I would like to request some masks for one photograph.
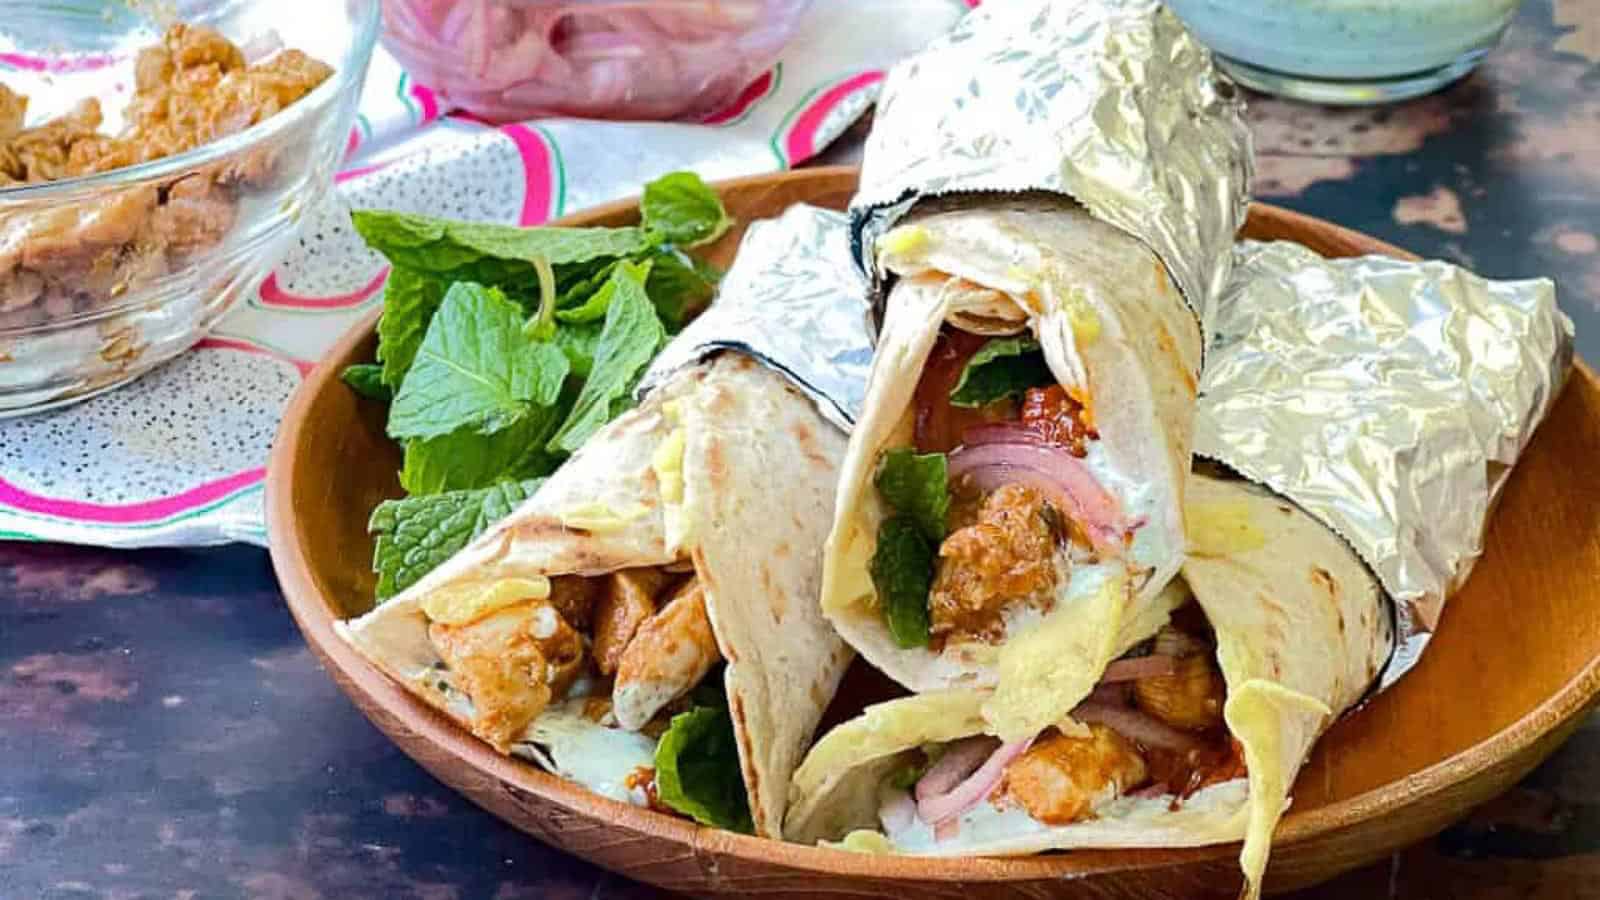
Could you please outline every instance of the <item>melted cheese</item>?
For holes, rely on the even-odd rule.
[[[1075,571],[1068,597],[1058,602],[1037,626],[1019,635],[1013,635],[1001,648],[998,663],[998,680],[993,697],[984,705],[983,714],[995,734],[1005,742],[1034,736],[1046,726],[1059,723],[1090,692],[1113,656],[1129,596],[1127,575],[1112,563]]]
[[[1241,499],[1187,503],[1185,511],[1185,528],[1190,554],[1203,557],[1225,557],[1260,549],[1266,545],[1265,535],[1252,519],[1249,505]]]
[[[675,426],[657,446],[653,454],[651,464],[657,479],[662,500],[664,535],[667,548],[674,553],[681,553],[689,537],[687,525],[689,521],[685,508],[686,491],[685,458],[687,443],[687,429],[680,424],[684,418],[681,400],[663,402],[661,410],[665,420]]]
[[[679,426],[669,433],[656,448],[652,458],[652,467],[659,482],[662,498],[665,503],[673,504],[682,503],[684,490],[683,473],[683,463],[686,444],[686,430]]]
[[[916,257],[920,257],[930,244],[930,234],[927,228],[920,225],[908,225],[895,228],[884,235],[881,241],[880,260],[887,262],[890,257],[898,257],[905,262],[911,262]]]
[[[614,532],[624,529],[630,523],[646,515],[649,509],[641,503],[634,503],[620,509],[613,508],[598,502],[589,502],[568,509],[561,513],[559,517],[563,525],[569,528],[594,533]]]
[[[1102,330],[1102,324],[1098,314],[1087,300],[1081,288],[1071,287],[1065,290],[1061,297],[1061,303],[1067,313],[1074,337],[1080,346],[1094,343],[1099,337]]]
[[[866,829],[858,829],[849,833],[840,841],[834,844],[824,841],[823,846],[831,846],[847,851],[870,854],[884,854],[893,853],[895,849],[891,841],[882,833]]]
[[[429,593],[420,600],[420,608],[430,621],[447,625],[462,625],[478,620],[497,610],[531,600],[542,600],[548,598],[551,588],[549,580],[541,576],[529,577],[503,578],[487,582],[468,582],[449,585]]]

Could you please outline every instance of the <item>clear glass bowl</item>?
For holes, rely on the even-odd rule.
[[[557,115],[633,120],[696,119],[714,114],[735,101],[740,91],[775,61],[811,0],[384,0],[384,44],[419,82],[437,91],[450,105],[498,122]]]
[[[73,0],[49,3],[0,1],[0,55],[6,87],[29,97],[27,125],[55,117],[86,97],[98,98],[105,116],[101,133],[117,133],[134,83],[134,60],[139,49],[157,43],[169,21],[211,25],[240,47],[273,39],[331,65],[335,73],[310,93],[252,127],[184,153],[104,173],[53,182],[0,189],[0,416],[30,412],[73,401],[126,382],[189,348],[270,272],[303,214],[328,190],[345,148],[379,23],[379,0],[297,0],[152,3]],[[172,201],[213,182],[228,182],[226,202],[188,207],[193,216],[209,215],[205,241],[178,238],[180,223],[156,218]],[[40,271],[51,272],[50,288],[40,291]]]
[[[1442,88],[1469,73],[1498,42],[1523,0],[1168,0],[1168,5],[1216,55],[1218,66],[1246,87],[1303,101],[1338,105],[1367,105],[1403,100]]]

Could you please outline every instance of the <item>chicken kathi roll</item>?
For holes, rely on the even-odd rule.
[[[1383,593],[1367,568],[1338,536],[1286,500],[1243,482],[1196,474],[1188,483],[1190,556],[1176,578],[1142,608],[1143,620],[1124,627],[1118,642],[1132,646],[1104,670],[1091,691],[1058,720],[1027,735],[1000,738],[982,713],[991,692],[971,687],[933,691],[879,704],[821,737],[796,773],[785,836],[803,842],[843,840],[849,848],[932,855],[1012,855],[1067,848],[1195,846],[1244,839],[1241,863],[1251,892],[1258,891],[1275,825],[1289,803],[1289,788],[1315,741],[1339,715],[1363,697],[1392,648],[1392,621]]]
[[[878,241],[880,265],[893,274],[863,415],[851,437],[824,566],[823,609],[845,639],[887,675],[913,691],[992,686],[983,719],[1008,742],[1033,735],[1083,701],[1113,658],[1153,633],[1135,628],[1183,560],[1182,487],[1188,468],[1200,346],[1199,326],[1157,256],[1137,240],[1063,198],[987,199],[965,208],[918,210]]]
[[[683,370],[599,432],[516,511],[408,590],[341,628],[342,635],[398,682],[502,752],[527,757],[604,795],[692,818],[701,823],[777,837],[785,810],[787,784],[852,654],[817,611],[820,552],[845,439],[785,377],[739,354],[726,353]]]

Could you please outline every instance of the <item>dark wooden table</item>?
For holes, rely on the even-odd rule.
[[[0,546],[0,898],[268,898],[415,898],[419,900],[646,897],[655,893],[546,848],[467,804],[404,757],[355,711],[313,661],[283,606],[264,552],[249,547],[136,553],[10,543]],[[1341,112],[1261,99],[1256,101],[1260,197],[1361,229],[1425,255],[1451,258],[1492,276],[1554,275],[1587,359],[1600,362],[1600,7],[1590,0],[1541,0],[1526,7],[1504,45],[1479,74],[1442,94],[1389,109]],[[1504,898],[1600,896],[1600,720],[1595,720],[1522,785],[1433,840],[1302,897]]]

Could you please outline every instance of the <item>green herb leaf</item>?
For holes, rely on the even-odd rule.
[[[887,780],[888,785],[899,790],[909,790],[916,784],[927,771],[931,764],[927,759],[918,757],[918,759],[907,763],[900,768],[891,773]]]
[[[642,222],[645,229],[674,244],[685,247],[707,243],[721,236],[732,224],[718,196],[694,172],[674,172],[645,185],[640,205]]]
[[[558,267],[606,257],[625,257],[648,250],[656,238],[640,227],[606,228],[524,227],[476,222],[464,222],[385,210],[357,210],[352,213],[353,225],[368,245],[384,255],[394,265],[440,276],[450,281],[473,280],[496,285],[512,280],[532,284],[532,262],[541,258]]]
[[[442,301],[447,285],[443,280],[431,275],[399,267],[391,269],[384,287],[383,312],[378,325],[379,343],[376,356],[383,367],[383,381],[393,392],[398,389],[411,366],[434,314]]]
[[[646,284],[646,292],[669,334],[674,334],[711,302],[722,273],[715,267],[671,248],[658,248],[640,260],[651,264]],[[591,278],[576,282],[560,297],[556,319],[563,323],[583,323],[601,320],[609,306],[611,294],[605,287],[618,262],[608,265]]]
[[[669,727],[657,744],[655,759],[657,797],[666,805],[702,824],[747,833],[753,831],[746,790],[742,777],[732,721],[724,702],[714,706],[700,705],[673,717]],[[697,692],[697,702],[705,696]]]
[[[551,264],[543,258],[537,258],[533,263],[538,285],[539,300],[535,314],[523,327],[524,335],[537,341],[549,341],[556,331],[555,316],[557,304],[557,282]]]
[[[906,515],[895,515],[885,520],[879,528],[877,544],[869,569],[889,629],[897,644],[903,648],[926,647],[930,640],[928,598],[934,575],[935,557],[933,547],[913,520]]]
[[[523,335],[523,310],[497,290],[460,281],[451,287],[428,329],[414,363],[396,395],[388,423],[388,434],[399,439],[438,437],[466,427],[488,435],[509,427],[529,415],[532,407],[554,405],[570,367],[565,354],[553,344],[532,341]]]
[[[604,319],[616,290],[616,282],[608,275],[608,279],[581,304],[570,308],[558,310],[555,315],[558,320],[564,323],[583,323],[596,322]],[[620,266],[628,263],[619,263]]]
[[[919,454],[908,448],[888,450],[882,455],[875,474],[874,483],[883,499],[894,511],[911,518],[926,539],[936,545],[947,535],[947,520],[950,501],[946,455],[941,453]]]
[[[627,396],[665,340],[665,332],[645,292],[648,264],[621,263],[614,271],[608,283],[613,293],[594,353],[592,368],[567,419],[548,446],[551,450],[569,454],[577,451],[591,435],[631,402]]]
[[[571,324],[557,329],[554,342],[568,358],[572,374],[581,379],[586,379],[591,372],[603,326],[602,322]]]
[[[659,249],[652,256],[653,264],[646,286],[647,293],[668,332],[675,334],[710,303],[715,293],[722,274],[717,268],[679,251]]]
[[[584,304],[596,291],[600,290],[609,279],[619,260],[591,263],[581,267],[568,267],[570,271],[578,274],[564,278],[558,274],[559,297],[557,303],[558,309],[570,309]]]
[[[378,575],[376,594],[380,601],[406,588],[459,550],[488,527],[508,514],[536,490],[542,481],[503,482],[487,488],[386,501],[373,510],[368,529],[377,538],[373,566]]]
[[[359,394],[370,399],[387,402],[393,397],[389,388],[383,381],[383,366],[375,364],[354,364],[346,368],[341,374],[341,379],[350,387]]]
[[[537,408],[511,427],[491,435],[483,435],[467,429],[428,439],[414,439],[406,442],[400,481],[407,492],[416,495],[485,487],[506,479],[520,479],[551,474],[559,465],[561,458],[548,452],[545,443],[561,419],[562,405]]]
[[[952,405],[966,407],[982,407],[1012,394],[1020,396],[1029,388],[1053,384],[1055,380],[1036,341],[1023,337],[991,338],[968,361],[950,396]]]

